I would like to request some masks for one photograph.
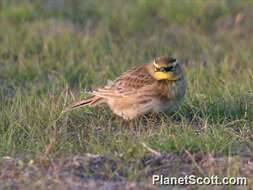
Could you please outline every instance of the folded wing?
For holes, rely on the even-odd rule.
[[[146,89],[148,90],[148,87],[153,84],[154,84],[155,80],[148,72],[146,68],[142,66],[141,66],[134,68],[124,73],[119,77],[115,80],[113,81],[109,84],[102,88],[99,88],[93,91],[92,92],[93,95],[107,99],[121,99],[126,97],[130,97],[136,95],[142,91]]]

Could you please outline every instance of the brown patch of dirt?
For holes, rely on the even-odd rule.
[[[225,157],[216,157],[210,154],[201,154],[203,153],[192,154],[187,151],[181,155],[168,153],[157,155],[149,154],[134,163],[130,162],[123,167],[121,162],[105,156],[88,154],[51,159],[41,157],[34,160],[29,160],[20,158],[4,157],[0,160],[0,189],[50,189],[106,189],[129,189],[133,190],[146,189],[158,189],[158,186],[152,186],[151,181],[152,175],[155,174],[167,176],[183,176],[187,175],[206,176],[217,175],[226,176],[228,168],[236,176],[246,176],[249,180],[253,178],[253,159],[250,155]],[[139,170],[135,182],[128,182],[128,175],[132,173],[132,169]]]

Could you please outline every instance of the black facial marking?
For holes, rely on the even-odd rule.
[[[170,57],[172,58],[169,58],[168,62],[170,63],[174,63],[176,60],[177,59]]]
[[[167,66],[169,67],[164,67],[165,72],[168,72],[173,71],[174,67],[175,66]]]
[[[158,72],[156,71],[165,72],[169,72],[173,71],[174,67],[175,66],[170,66],[166,67],[156,68],[157,69],[154,71]]]

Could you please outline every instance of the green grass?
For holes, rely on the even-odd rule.
[[[199,0],[194,3],[187,1],[148,1],[144,0],[132,1],[70,1],[33,1],[6,1],[0,1],[0,156],[22,157],[33,159],[41,155],[51,158],[89,153],[103,155],[122,161],[120,167],[131,163],[132,167],[127,170],[125,176],[129,180],[136,180],[139,173],[136,163],[148,153],[143,143],[162,153],[172,153],[180,157],[187,152],[194,154],[211,154],[218,157],[238,156],[242,158],[244,154],[253,156],[253,145],[252,141],[253,129],[253,28],[252,21],[253,1],[207,1]],[[86,108],[67,113],[62,112],[70,103],[85,96],[84,89],[104,85],[107,79],[113,79],[121,73],[135,65],[147,62],[155,57],[169,53],[184,61],[184,69],[188,85],[186,96],[179,111],[171,116],[165,113],[158,116],[149,116],[124,123],[121,118],[114,116],[108,108]]]

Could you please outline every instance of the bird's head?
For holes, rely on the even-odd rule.
[[[158,57],[154,59],[152,67],[153,67],[153,77],[157,80],[165,80],[174,81],[179,80],[182,76],[183,74],[182,69],[180,65],[178,60],[172,57],[168,56],[161,56],[163,57]]]

